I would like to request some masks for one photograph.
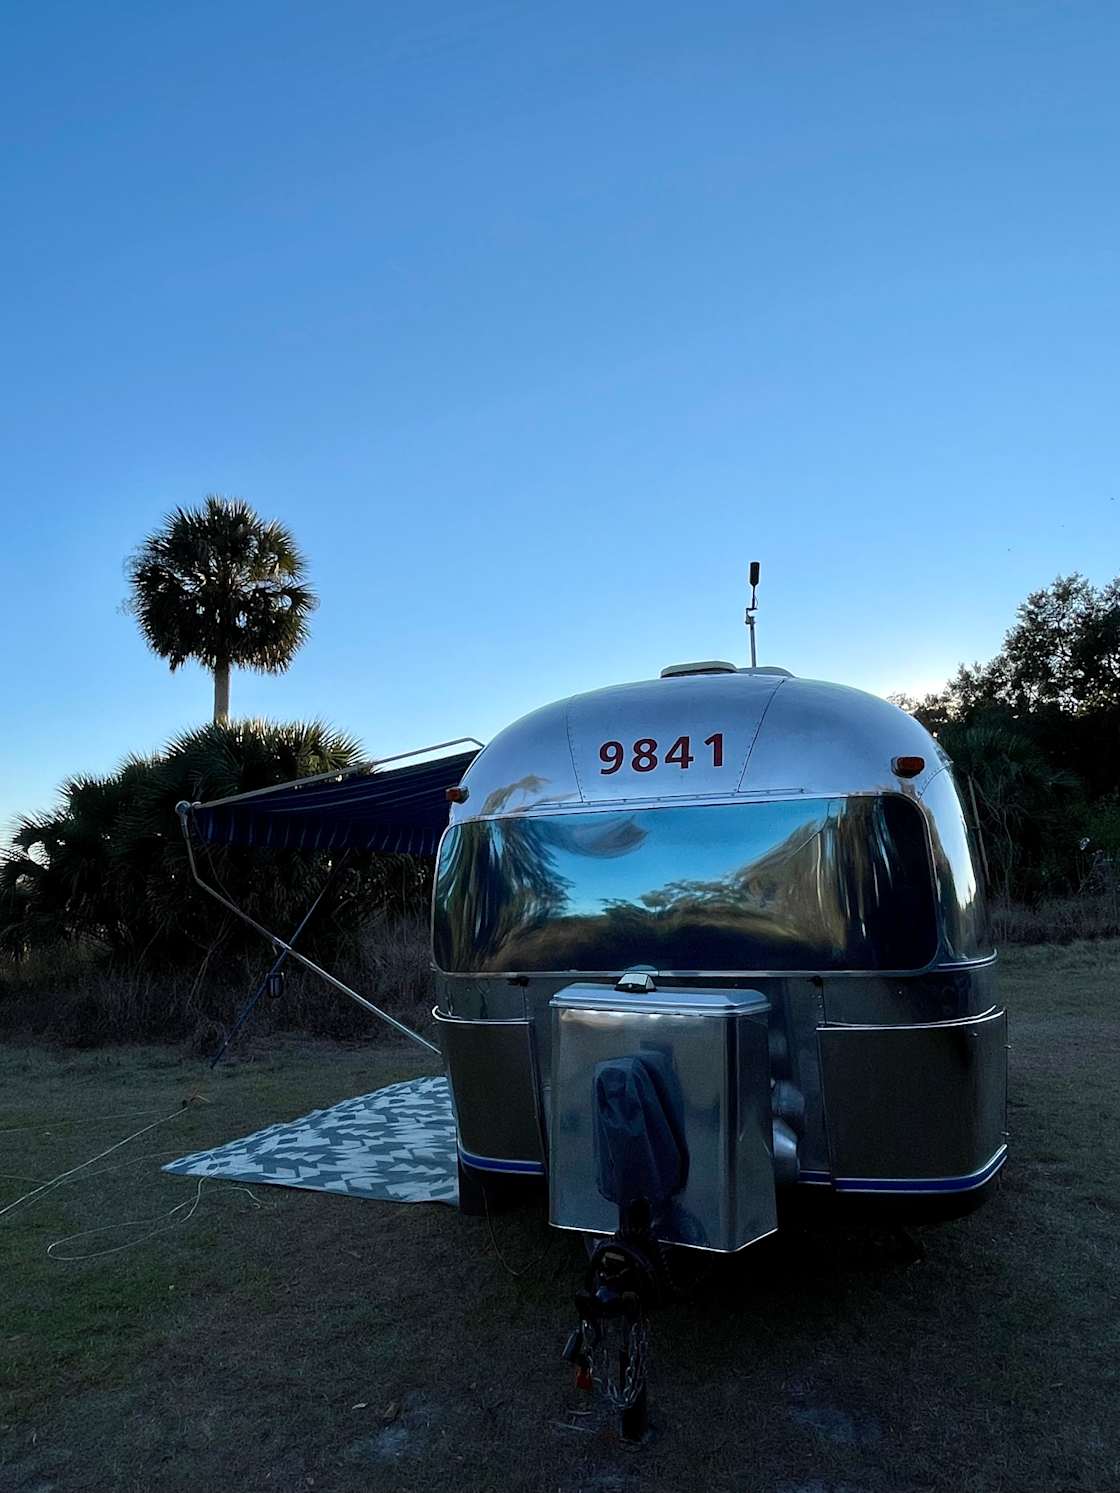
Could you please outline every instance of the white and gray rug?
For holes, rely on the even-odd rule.
[[[285,1186],[401,1202],[457,1203],[456,1131],[447,1079],[440,1076],[419,1078],[347,1100],[288,1123],[274,1125],[247,1137],[185,1156],[163,1167],[170,1173]]]

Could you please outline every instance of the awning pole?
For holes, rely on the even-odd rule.
[[[244,1008],[238,1016],[232,1028],[210,1063],[211,1071],[215,1068],[235,1039],[275,975],[281,971],[288,956],[287,952],[282,950],[277,955],[271,966],[261,978]],[[321,889],[289,939],[293,946],[311,919],[333,882],[340,861],[331,870]]]
[[[200,888],[256,931],[277,949],[318,975],[333,987],[422,1047],[442,1058],[441,1049],[365,998],[279,937],[267,929],[201,877],[196,864],[190,830],[189,819],[192,805],[184,801],[176,805],[185,843],[192,877]]]

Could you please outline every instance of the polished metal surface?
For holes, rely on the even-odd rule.
[[[902,1027],[830,1026],[819,1031],[823,1096],[832,1174],[838,1182],[862,1179],[916,1180],[966,1177],[987,1165],[1004,1144],[1006,1100],[1006,1013],[1002,1010],[968,1020]]]
[[[800,1133],[804,1126],[806,1107],[805,1096],[799,1087],[787,1078],[772,1080],[771,1108],[774,1115],[787,1123],[795,1133]]]
[[[529,1021],[459,1021],[437,1008],[433,1011],[449,1078],[461,1150],[482,1158],[542,1162],[542,1139],[532,1049],[532,1030]]]
[[[788,788],[811,795],[899,791],[916,796],[947,760],[940,746],[917,720],[881,698],[842,685],[790,678],[778,688],[761,729],[740,791],[773,794]],[[903,782],[890,769],[894,756],[922,756],[926,765],[921,774]]]
[[[705,660],[669,665],[660,671],[660,679],[700,674],[734,674],[738,672],[737,666],[731,662],[720,660]]]
[[[774,1231],[776,1224],[772,1117],[766,998],[753,991],[673,990],[632,996],[607,988],[575,983],[558,992],[549,1003],[552,1027],[549,1138],[550,1221],[558,1227],[608,1235],[618,1228],[618,1209],[597,1191],[594,1159],[594,1075],[598,1062],[648,1052],[669,1058],[680,1097],[680,1117],[688,1153],[687,1181],[654,1231],[663,1242],[724,1252],[735,1251]],[[788,1166],[789,1138],[782,1134],[783,1165]]]
[[[790,1123],[777,1116],[772,1123],[774,1182],[779,1185],[788,1185],[797,1182],[800,1172],[798,1138]]]
[[[463,781],[471,792],[467,803],[452,807],[452,827],[484,819],[535,818],[591,810],[631,812],[639,808],[845,798],[894,793],[918,802],[926,819],[937,878],[943,942],[930,966],[990,956],[974,850],[969,845],[959,798],[940,746],[916,720],[882,699],[841,686],[745,669],[734,674],[688,675],[608,688],[543,707],[503,730],[472,764]],[[912,779],[899,779],[890,768],[897,757],[921,757],[926,767]],[[752,961],[750,977],[818,971],[813,966],[797,972],[783,960],[771,968]],[[673,967],[684,975],[701,971],[738,977],[742,964]],[[613,960],[594,973],[607,975],[620,967]]]
[[[998,1006],[997,962],[993,956],[983,961],[959,965],[943,965],[914,976],[865,975],[840,978],[825,977],[822,982],[823,1018],[828,1024],[851,1025],[911,1025],[951,1020],[985,1014]]]
[[[626,970],[618,980],[615,988],[621,991],[632,993],[652,993],[657,987],[652,975],[648,970],[631,968]]]
[[[824,1020],[824,998],[825,982],[818,978],[758,981],[758,988],[768,996],[772,1007],[771,1034],[780,1029],[781,1039],[772,1043],[771,1067],[774,1079],[789,1078],[806,1098],[798,1151],[803,1168],[827,1168],[828,1154],[821,1090],[818,1031]]]
[[[922,791],[920,802],[929,822],[939,894],[945,959],[953,963],[990,957],[995,950],[982,883],[982,858],[963,808],[962,800],[951,769],[945,768],[934,776]]]
[[[579,975],[611,981],[629,965],[649,966],[661,1001],[732,998],[747,985],[766,996],[766,1082],[775,1081],[765,1120],[771,1177],[832,1181],[844,1191],[972,1184],[1000,1163],[1006,1080],[1003,1031],[978,853],[945,754],[919,723],[883,700],[845,687],[768,672],[688,673],[593,692],[544,707],[501,732],[468,769],[468,802],[453,806],[442,866],[470,872],[462,882],[442,874],[434,901],[440,1001],[459,1018],[516,1017],[530,1022],[543,1114],[558,1113],[551,1077],[566,1071],[555,1001]],[[897,849],[897,819],[884,831],[884,794],[920,815],[925,867]],[[866,940],[879,912],[886,925],[895,891],[894,920],[910,941],[905,964],[886,963],[890,938]],[[914,778],[892,772],[895,759],[916,757],[925,765]],[[600,1208],[597,1223],[569,1225],[609,1231]],[[835,874],[841,848],[851,874]],[[573,1176],[591,1163],[572,1154]],[[609,1003],[632,999],[605,987]],[[789,956],[798,945],[806,949],[804,965]],[[913,936],[924,921],[936,934]]]
[[[838,685],[763,672],[740,671],[733,674],[693,674],[615,686],[546,705],[504,729],[483,750],[462,779],[471,792],[466,804],[452,806],[451,823],[530,810],[547,811],[574,805],[728,799],[741,795],[816,796],[901,791],[916,798],[946,762],[936,742],[914,718],[878,697]],[[922,755],[927,766],[920,776],[903,783],[890,771],[894,756]],[[640,756],[635,770],[634,745],[646,741],[657,742],[656,767]],[[623,746],[623,760],[616,771],[599,753],[611,741]],[[679,738],[688,737],[688,751],[667,760]],[[723,748],[717,753],[704,743],[721,735]],[[679,763],[690,753],[693,759],[686,768]]]
[[[433,969],[433,991],[437,1004],[450,1015],[464,1019],[522,1019],[527,1014],[526,985],[506,977],[449,976]],[[561,979],[552,983],[548,991],[549,996],[565,981]]]
[[[829,1159],[820,1074],[819,1029],[829,1024],[907,1026],[965,1018],[989,1012],[997,1006],[996,963],[990,962],[907,977],[862,976],[770,977],[751,982],[769,1001],[770,1072],[778,1084],[793,1083],[805,1098],[799,1157],[805,1170],[829,1172]],[[436,976],[441,1005],[450,1006],[460,1018],[527,1017],[532,1023],[546,1100],[552,1037],[549,1007],[550,998],[571,982],[571,975],[533,976],[515,983],[505,976]],[[742,976],[704,979],[704,988],[741,989]],[[659,989],[672,995],[675,984],[695,983],[658,978]]]
[[[938,934],[928,835],[921,809],[900,794],[791,799],[521,816],[454,825],[443,838],[436,879],[433,927],[434,958],[439,969],[464,973],[618,973],[636,964],[664,973],[797,970],[917,970],[931,965],[938,951]]]

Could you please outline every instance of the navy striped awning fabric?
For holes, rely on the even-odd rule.
[[[478,752],[473,750],[396,768],[369,769],[325,780],[287,783],[268,791],[195,806],[192,819],[200,836],[209,843],[276,849],[326,850],[353,849],[433,856],[450,814],[445,790],[456,785]]]

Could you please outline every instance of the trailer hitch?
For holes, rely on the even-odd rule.
[[[561,1356],[575,1368],[577,1388],[587,1391],[598,1390],[618,1414],[620,1435],[627,1441],[640,1441],[648,1428],[649,1313],[666,1297],[666,1283],[657,1247],[649,1230],[649,1209],[639,1204],[625,1211],[632,1216],[618,1233],[598,1243],[588,1264],[584,1286],[575,1296],[578,1325],[567,1340]]]
[[[593,1079],[595,1177],[599,1194],[618,1209],[618,1231],[600,1242],[591,1256],[583,1289],[575,1295],[579,1325],[565,1346],[564,1357],[575,1365],[577,1387],[601,1391],[619,1415],[621,1435],[630,1442],[642,1439],[647,1425],[648,1316],[651,1310],[671,1291],[653,1227],[687,1179],[689,1159],[680,1118],[679,1088],[669,1055],[655,1048],[606,1060],[596,1066]],[[653,983],[648,973],[632,973],[647,988]]]

